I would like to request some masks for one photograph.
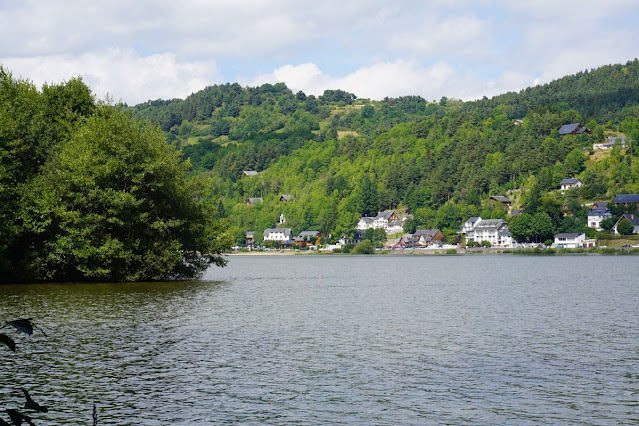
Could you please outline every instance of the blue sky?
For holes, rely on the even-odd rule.
[[[362,97],[375,99],[417,94],[431,101],[446,96],[467,100],[521,89],[583,70],[613,63],[621,63],[639,57],[639,1],[635,0],[510,0],[424,0],[420,1],[350,0],[249,0],[217,1],[113,0],[106,2],[25,0],[19,2],[0,0],[0,62],[17,77],[28,78],[36,84],[61,82],[80,75],[98,97],[133,104],[151,99],[183,98],[209,85],[235,81],[247,86],[284,81],[292,90],[319,95],[326,89],[343,89]]]

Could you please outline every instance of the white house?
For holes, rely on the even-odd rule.
[[[584,241],[586,237],[584,233],[560,233],[555,235],[553,247],[562,248],[574,248],[583,247]]]
[[[393,211],[385,211],[383,212],[378,212],[378,215],[374,217],[361,217],[357,225],[357,229],[364,231],[370,228],[377,229],[384,229],[388,233],[402,232],[403,226],[402,224],[402,229],[397,230],[399,225],[393,224],[389,229],[389,225],[393,222],[398,221],[401,223],[397,214]]]
[[[388,223],[385,228],[386,233],[391,234],[393,234],[403,232],[403,222],[400,220],[393,220]]]
[[[275,241],[279,242],[283,244],[288,244],[286,243],[292,244],[293,235],[290,228],[274,228],[272,229],[268,229],[264,230],[263,236],[264,241]]]
[[[630,221],[634,228],[633,230],[633,234],[639,234],[639,217],[633,214],[623,214],[615,224],[613,227],[613,230],[615,234],[619,234],[617,227],[618,227],[619,223],[625,220]]]
[[[468,220],[463,223],[462,228],[458,233],[463,234],[467,234],[472,231],[474,227],[478,222],[482,220],[481,217],[470,217]]]
[[[413,235],[413,239],[417,241],[414,242],[422,246],[441,245],[445,237],[443,233],[438,229],[428,229],[426,230],[417,230]]]
[[[387,225],[391,222],[399,219],[394,211],[385,211],[383,212],[379,212],[377,216],[374,218],[373,227],[375,229],[385,229]]]
[[[623,147],[627,145],[626,141],[625,136],[609,136],[608,142],[603,143],[593,144],[593,150],[608,150],[612,149],[616,145],[620,147]]]
[[[508,229],[508,225],[506,221],[502,219],[489,219],[483,220],[479,219],[475,224],[472,230],[466,233],[466,237],[467,241],[475,241],[479,242],[484,241],[489,241],[494,246],[512,246],[512,238]]]
[[[583,186],[583,182],[580,179],[576,178],[566,178],[568,179],[563,179],[560,183],[560,190],[564,191],[569,189]]]
[[[361,217],[357,225],[357,229],[360,230],[365,231],[366,229],[373,228],[374,217]]]
[[[587,226],[595,229],[599,231],[602,230],[601,226],[601,222],[606,219],[613,217],[611,213],[606,207],[594,207],[588,212],[587,219]]]

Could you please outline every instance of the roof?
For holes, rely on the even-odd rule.
[[[605,207],[592,207],[588,213],[588,216],[590,216],[611,215],[611,212]]]
[[[485,219],[487,220],[482,220],[478,223],[475,225],[474,230],[483,230],[498,229],[502,226],[507,225],[506,221],[502,219]]]
[[[429,241],[433,239],[440,231],[439,229],[428,229],[426,230],[416,230],[414,234],[413,235],[414,238],[424,238],[424,240]]]
[[[471,217],[464,223],[469,222],[474,223],[481,219],[481,217]]]
[[[389,222],[389,226],[403,226],[403,224],[401,220],[396,220]]]
[[[293,196],[290,194],[281,194],[279,200],[282,201],[289,201],[291,200]]]
[[[394,213],[394,211],[385,211],[383,212],[379,212],[375,219],[383,219],[388,220]]]
[[[584,233],[559,233],[555,235],[555,238],[577,238],[580,236],[585,235]]]
[[[631,214],[623,214],[617,222],[618,223],[625,219],[626,220],[630,221],[634,226],[639,226],[639,218],[637,215]]]
[[[560,127],[559,132],[560,135],[565,135],[573,133],[580,125],[580,123],[572,123],[570,124],[566,124]]]
[[[607,201],[604,201],[600,202],[594,202],[593,205],[594,207],[596,204],[596,207],[605,207],[609,204],[608,203]]]
[[[560,185],[569,184],[575,184],[579,182],[581,182],[581,180],[577,178],[565,178],[567,179],[563,179],[560,183]]]
[[[303,231],[299,233],[298,236],[299,237],[303,238],[308,236],[309,237],[315,237],[319,235],[321,233],[318,231]]]
[[[497,195],[489,197],[494,200],[499,201],[503,203],[511,203],[512,201],[506,197],[504,196]]]
[[[253,236],[255,233],[255,231],[247,231],[246,234],[248,236]]]
[[[264,236],[265,236],[271,233],[278,233],[282,232],[286,238],[291,238],[292,234],[292,232],[290,228],[270,228],[264,230]]]
[[[521,209],[513,209],[511,213],[511,216],[515,216],[519,215],[523,213],[523,210]]]
[[[635,203],[639,203],[639,194],[619,194],[617,196],[613,202],[614,204]]]
[[[258,197],[259,198],[248,198],[248,202],[251,204],[258,203],[262,203],[263,201],[263,199]]]
[[[368,222],[370,223],[374,221],[375,219],[376,218],[368,217],[365,216],[360,218],[360,221]]]
[[[252,171],[248,170],[250,171],[243,171],[243,175],[250,176],[254,176],[258,175],[258,172],[256,171]]]
[[[625,144],[626,140],[625,136],[609,136],[608,139],[608,143],[611,144]]]

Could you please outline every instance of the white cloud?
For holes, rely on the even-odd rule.
[[[310,63],[295,66],[287,65],[277,69],[271,73],[262,75],[246,84],[253,85],[259,85],[265,83],[285,82],[292,91],[301,90],[308,94],[321,95],[325,89],[341,89],[355,94],[359,97],[377,99],[407,95],[421,95],[429,99],[436,93],[440,93],[454,75],[454,69],[447,63],[438,63],[430,67],[425,67],[414,61],[399,60],[392,62],[384,62],[361,68],[343,77],[330,76],[321,71],[317,65]]]
[[[422,54],[427,54],[437,52],[475,54],[480,50],[484,50],[480,41],[483,35],[487,34],[484,30],[484,22],[473,16],[468,15],[443,19],[436,17],[431,17],[425,20],[415,29],[395,33],[389,42],[391,48],[401,51],[410,51]]]
[[[44,83],[59,83],[75,76],[81,76],[86,84],[90,86],[97,98],[103,98],[108,94],[116,101],[121,100],[130,104],[134,104],[148,100],[160,98],[167,99],[178,97],[183,98],[213,83],[217,78],[217,71],[214,62],[190,62],[180,63],[174,54],[170,53],[157,54],[144,57],[137,56],[133,50],[112,49],[105,52],[84,54],[76,57],[65,55],[47,56],[28,58],[6,58],[2,64],[16,76],[21,76],[30,80],[40,87]]]

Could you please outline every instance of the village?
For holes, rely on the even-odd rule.
[[[479,247],[488,248],[517,249],[541,247],[568,249],[603,247],[596,239],[587,237],[585,233],[556,233],[552,242],[518,242],[511,236],[506,219],[484,219],[480,217],[471,217],[462,223],[453,240],[449,242],[441,229],[418,229],[412,233],[403,233],[405,222],[412,216],[391,210],[380,212],[374,217],[361,216],[356,228],[351,235],[343,236],[333,244],[327,243],[327,239],[317,230],[305,230],[295,236],[290,228],[282,227],[265,229],[262,236],[262,244],[256,244],[255,231],[249,231],[246,235],[246,249],[253,250],[269,251],[273,249],[304,250],[329,252],[338,251],[347,246],[354,246],[367,239],[385,241],[375,249],[394,250],[440,250]],[[602,222],[613,217],[607,202],[603,201],[589,204],[588,219],[588,227],[602,232]],[[626,222],[632,226],[632,234],[639,235],[639,218],[634,214],[624,214],[612,225],[612,235],[622,235],[621,228]],[[619,194],[612,204],[625,206],[639,205],[639,194]],[[505,196],[495,195],[490,198],[495,202],[500,203],[507,209],[511,218],[523,213],[521,209],[510,209],[512,201]],[[579,179],[565,179],[561,184],[561,190],[566,190],[583,185]],[[285,218],[280,214],[280,224],[285,224]],[[639,248],[639,243],[625,248]],[[291,195],[283,194],[286,199],[290,199]],[[385,238],[377,238],[381,233]]]
[[[492,195],[489,199],[493,206],[498,206],[505,213],[502,218],[492,218],[473,216],[460,223],[457,231],[452,235],[449,229],[417,229],[409,233],[406,224],[413,216],[404,210],[387,210],[378,212],[376,216],[361,216],[354,230],[338,238],[332,235],[324,235],[318,230],[304,230],[295,235],[291,228],[285,227],[286,220],[284,213],[280,213],[277,227],[265,229],[259,237],[254,230],[246,232],[246,247],[235,246],[234,250],[257,251],[285,250],[289,252],[310,251],[335,253],[346,252],[366,240],[370,241],[374,249],[394,251],[402,250],[421,251],[469,249],[473,248],[514,249],[544,248],[563,249],[608,248],[596,237],[602,230],[614,236],[629,235],[639,235],[639,218],[636,214],[639,203],[639,194],[618,194],[612,202],[612,206],[621,207],[625,213],[620,215],[611,223],[613,216],[607,201],[592,202],[578,207],[588,209],[586,228],[589,232],[560,232],[545,240],[522,238],[509,228],[509,222],[525,212],[520,208],[513,208],[513,201],[506,195]],[[592,145],[594,149],[601,151],[627,147],[628,142],[624,136],[609,136],[607,142]],[[591,130],[577,122],[561,126],[558,130],[559,136],[578,135],[584,133],[590,134]],[[558,193],[565,195],[569,191],[583,187],[584,182],[576,177],[562,179],[557,188]],[[247,206],[255,206],[264,202],[261,197],[248,197],[246,201]],[[292,194],[280,194],[279,203],[290,202],[295,198]],[[242,175],[249,178],[260,176],[257,171],[243,171]],[[563,206],[563,216],[573,215],[567,201]],[[634,244],[624,244],[621,248],[639,248],[639,240]],[[513,125],[521,125],[523,120],[514,120]],[[605,229],[601,224],[608,223]]]

